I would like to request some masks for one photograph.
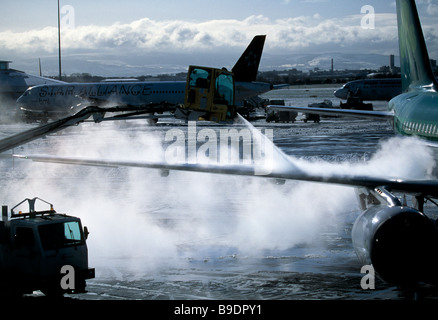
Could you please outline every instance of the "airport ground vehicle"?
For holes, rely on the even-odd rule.
[[[366,110],[371,111],[373,110],[373,104],[371,103],[364,103],[362,99],[361,98],[352,96],[353,97],[348,97],[347,101],[346,103],[340,102],[340,108],[343,109]]]
[[[0,221],[0,293],[8,297],[31,293],[35,290],[41,290],[45,295],[54,296],[59,296],[65,293],[85,293],[86,279],[94,278],[94,269],[88,267],[88,255],[86,241],[88,234],[87,228],[82,229],[80,218],[56,213],[52,205],[38,198],[24,200],[12,209],[9,217],[7,206],[2,206],[2,221]],[[15,213],[13,210],[27,201],[29,205],[29,213]],[[35,211],[35,204],[37,200],[43,201],[46,205],[50,205],[50,210]]]
[[[290,122],[294,123],[296,119],[297,115],[297,113],[296,112],[282,111],[272,111],[267,114],[266,118],[266,122],[276,122],[276,123],[280,122],[284,122],[288,123]]]
[[[229,72],[225,68],[219,69],[207,67],[193,66],[189,66],[186,85],[185,104],[176,109],[175,116],[178,118],[183,118],[187,120],[195,120],[202,119],[207,121],[222,122],[232,122],[237,114],[235,102],[235,83],[233,73]]]
[[[292,111],[279,111],[268,108],[266,114],[266,122],[285,122],[289,123],[290,122],[294,123],[298,114],[298,112]],[[271,100],[270,99],[269,104],[276,105],[283,105],[284,107],[285,103],[284,100]]]

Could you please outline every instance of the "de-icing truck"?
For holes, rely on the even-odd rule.
[[[79,218],[63,214],[57,214],[52,205],[38,198],[24,200],[12,209],[9,216],[7,206],[2,206],[2,221],[0,221],[0,293],[6,296],[18,296],[38,290],[49,296],[59,296],[65,293],[85,293],[86,279],[94,278],[94,269],[88,267],[88,255],[86,241],[88,234],[87,228],[82,226]],[[14,209],[26,201],[29,203],[29,213],[15,213]],[[44,211],[35,211],[35,202],[38,200],[45,202],[51,208]]]

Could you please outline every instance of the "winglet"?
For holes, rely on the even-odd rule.
[[[259,66],[265,41],[266,35],[256,35],[253,39],[242,55],[236,63],[232,69],[235,77],[235,81],[250,82],[255,81],[258,71]]]
[[[397,0],[397,9],[398,31],[400,56],[400,60],[402,79],[402,92],[420,89],[433,89],[437,90],[438,86],[432,71],[428,54],[415,2],[415,0]]]

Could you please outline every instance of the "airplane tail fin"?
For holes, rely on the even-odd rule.
[[[253,39],[242,55],[232,69],[236,81],[248,82],[255,81],[257,75],[266,36],[267,35],[256,35]]]
[[[428,54],[415,2],[415,0],[397,0],[397,12],[398,30],[400,57],[400,62],[402,78],[402,92],[423,88],[431,88],[438,89],[437,83],[432,71]]]

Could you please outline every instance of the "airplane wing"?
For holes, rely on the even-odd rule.
[[[206,164],[177,163],[173,164],[163,162],[103,160],[80,158],[38,155],[13,155],[13,157],[23,159],[32,160],[36,162],[44,162],[79,165],[111,167],[131,167],[157,169],[161,170],[163,176],[167,176],[171,170],[193,172],[245,176],[269,178],[274,179],[278,182],[284,182],[284,180],[292,180],[327,183],[353,187],[365,187],[371,189],[383,186],[389,188],[393,191],[434,197],[438,195],[438,180],[407,180],[354,175],[324,172],[323,174],[319,173],[314,173],[302,170],[291,161],[268,169],[259,167],[255,165],[228,165]]]
[[[91,116],[103,117],[104,112],[103,109],[96,107],[87,107],[73,115],[65,118],[60,119],[50,123],[27,130],[25,131],[0,140],[0,152],[4,152],[11,149],[36,139],[44,136],[48,134],[54,133],[70,126],[73,126],[79,124],[87,119]]]
[[[64,129],[68,127],[77,125],[92,117],[92,121],[97,122],[113,120],[134,119],[136,116],[152,112],[159,110],[163,111],[172,110],[173,105],[169,104],[149,104],[151,105],[135,106],[116,106],[104,108],[93,106],[86,107],[75,114],[49,123],[41,126],[36,127],[0,140],[0,153],[7,151],[21,145],[49,134],[51,134]],[[126,112],[110,117],[105,117],[105,113],[119,113],[121,112]]]
[[[275,84],[274,86],[273,84],[273,89],[276,90],[277,90],[289,87],[291,85],[287,84]]]
[[[273,105],[269,105],[266,107],[270,110],[289,111],[293,111],[305,113],[314,113],[316,114],[333,116],[335,115],[362,118],[366,118],[376,120],[393,120],[394,114],[388,111],[378,111],[356,110],[348,109],[326,108],[304,107],[289,106]]]

